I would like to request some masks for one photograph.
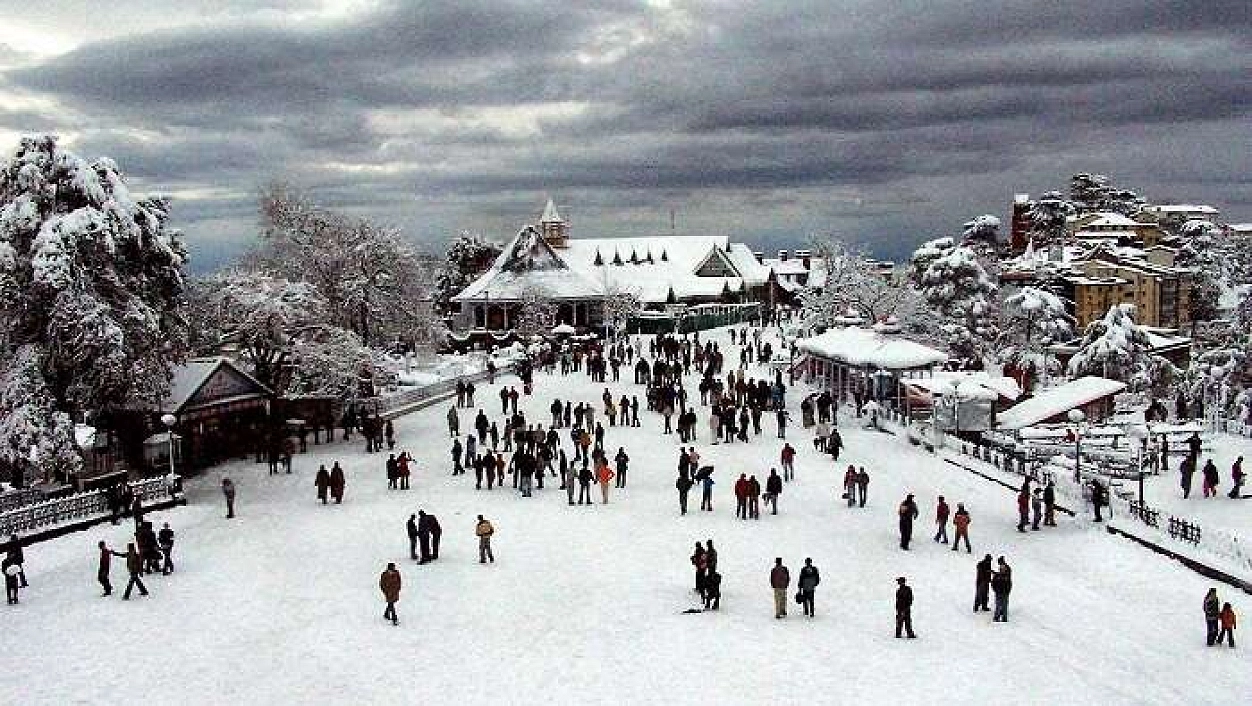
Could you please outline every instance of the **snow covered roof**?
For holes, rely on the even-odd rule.
[[[1219,213],[1217,208],[1207,205],[1185,204],[1165,204],[1161,205],[1155,205],[1145,206],[1142,210],[1149,212],[1168,214],[1173,214],[1177,213],[1188,214],[1192,213],[1199,214],[1215,215]]]
[[[634,292],[646,303],[665,303],[672,287],[676,299],[718,297],[727,287],[733,292],[739,292],[741,285],[740,277],[699,277],[694,273],[717,249],[722,252],[733,268],[739,269],[742,257],[727,252],[728,236],[672,236],[570,239],[559,254],[571,268],[595,283],[605,283],[620,291]],[[744,247],[743,252],[755,263],[751,251]],[[763,283],[768,276],[767,269],[759,281]],[[621,265],[612,264],[620,259]]]
[[[1082,222],[1088,218],[1092,219],[1083,223],[1083,228],[1111,228],[1132,230],[1136,227],[1148,227],[1154,224],[1139,222],[1122,214],[1114,212],[1102,212],[1074,218],[1075,222]]]
[[[929,377],[904,380],[905,384],[942,396],[949,394],[952,384],[957,384],[960,397],[1003,397],[1009,400],[1016,400],[1024,394],[1017,381],[1010,377],[992,375],[985,371],[936,371]]]
[[[226,396],[250,397],[259,394],[269,394],[270,390],[227,357],[212,357],[210,358],[194,358],[174,368],[169,392],[161,402],[159,411],[164,412],[177,413],[195,399],[197,395],[221,368],[226,368],[229,372],[222,380],[224,384],[221,392]]]
[[[1252,234],[1252,222],[1246,222],[1244,223],[1232,223],[1227,226],[1230,231],[1236,234],[1244,235],[1247,234]]]
[[[948,358],[946,353],[898,336],[856,327],[831,329],[815,337],[800,340],[795,343],[800,350],[816,356],[858,367],[880,368],[886,370],[901,370],[925,367],[945,362]]]
[[[553,200],[549,198],[542,213],[539,223],[543,224],[554,223],[564,223],[564,219],[559,214]]]
[[[493,299],[516,302],[528,289],[542,289],[546,296],[555,299],[579,299],[600,296],[604,291],[600,285],[573,269],[552,249],[535,228],[529,226],[524,228],[507,244],[491,267],[451,299],[459,302],[475,300],[489,301]]]
[[[794,275],[807,274],[811,269],[806,267],[801,259],[797,258],[789,258],[785,260],[774,258],[764,258],[764,264],[772,269],[778,275]]]
[[[1006,429],[1018,429],[1036,424],[1094,401],[1119,392],[1126,387],[1125,383],[1098,377],[1088,376],[1071,381],[1059,386],[1042,391],[1034,397],[1018,404],[999,415],[998,427]]]

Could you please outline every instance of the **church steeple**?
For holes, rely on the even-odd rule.
[[[562,248],[566,247],[568,225],[558,212],[553,200],[549,198],[544,209],[539,222],[539,227],[545,241],[554,248]]]

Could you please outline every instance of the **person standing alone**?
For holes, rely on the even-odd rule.
[[[491,539],[494,533],[494,526],[482,515],[478,515],[478,520],[476,526],[475,533],[479,540],[480,563],[484,564],[488,562],[494,563],[494,558],[491,546]]]
[[[398,617],[395,606],[399,599],[402,583],[402,579],[394,563],[388,563],[386,570],[380,575],[379,586],[386,602],[386,606],[383,616],[384,620],[390,620],[393,625],[398,625]]]
[[[913,601],[913,593],[911,589],[906,583],[906,577],[897,577],[898,586],[895,596],[895,609],[896,613],[895,632],[895,638],[902,638],[902,630],[906,633],[907,637],[911,639],[916,637],[912,627],[911,618],[911,608]]]

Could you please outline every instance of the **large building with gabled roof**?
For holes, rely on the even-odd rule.
[[[502,251],[490,268],[451,299],[458,312],[453,321],[454,329],[502,331],[516,327],[522,300],[532,291],[556,303],[556,322],[582,327],[599,326],[603,319],[603,301],[608,295],[634,293],[648,309],[664,309],[667,305],[713,303],[761,302],[771,306],[775,300],[777,281],[770,268],[760,262],[748,246],[731,242],[727,236],[676,235],[611,238],[569,238],[569,225],[550,198],[543,210],[538,223],[523,227]]]

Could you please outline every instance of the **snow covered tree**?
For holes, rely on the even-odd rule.
[[[1050,191],[1029,203],[1029,214],[1031,226],[1030,232],[1036,248],[1063,242],[1067,236],[1066,221],[1073,209],[1058,191]]]
[[[913,253],[910,259],[909,266],[910,281],[916,286],[920,287],[924,276],[931,263],[940,257],[950,253],[956,246],[955,239],[946,236],[923,242]]]
[[[306,196],[279,183],[267,187],[260,196],[265,238],[257,258],[259,267],[277,277],[311,283],[326,301],[336,325],[354,331],[367,345],[428,324],[432,321],[432,268],[405,242],[397,230],[323,208]]]
[[[1135,192],[1128,189],[1115,187],[1107,175],[1080,173],[1072,176],[1070,184],[1070,202],[1077,214],[1100,212],[1114,212],[1130,217],[1134,216],[1142,207],[1147,202]]]
[[[1175,261],[1176,266],[1188,268],[1191,272],[1192,289],[1189,301],[1189,314],[1192,321],[1193,335],[1197,324],[1202,321],[1209,321],[1219,317],[1219,303],[1222,293],[1221,277],[1225,266],[1225,256],[1216,245],[1212,236],[1205,233],[1190,238],[1179,251]]]
[[[983,244],[988,244],[994,247],[998,242],[999,229],[1001,225],[1000,219],[993,215],[985,214],[974,218],[963,225],[963,241],[968,244],[978,243]]]
[[[331,397],[344,401],[372,397],[387,373],[380,353],[365,346],[359,337],[345,329],[332,327],[306,330],[294,340],[290,350],[289,379],[286,391],[292,396]]]
[[[921,292],[926,301],[943,319],[942,326],[947,338],[947,345],[957,357],[979,360],[989,352],[999,335],[996,317],[996,286],[978,260],[977,254],[972,248],[960,246],[933,260],[922,275]]]
[[[603,276],[602,284],[604,293],[603,306],[603,320],[615,335],[626,327],[629,321],[644,309],[644,305],[638,289],[633,289],[610,278],[606,270]]]
[[[1125,382],[1132,392],[1154,391],[1159,392],[1171,382],[1168,378],[1178,372],[1163,359],[1154,360],[1148,336],[1133,319],[1134,306],[1127,304],[1113,305],[1104,317],[1088,324],[1079,350],[1069,362],[1068,373],[1074,376],[1092,375]]]
[[[273,277],[256,272],[235,269],[192,282],[191,304],[197,323],[197,353],[216,354],[223,343],[235,344],[243,360],[252,367],[254,376],[280,394],[286,391],[291,357],[295,344],[303,334],[311,329],[333,328],[326,301],[311,284]]]
[[[1189,409],[1208,409],[1220,415],[1231,418],[1237,414],[1237,401],[1243,390],[1244,373],[1252,362],[1252,354],[1244,346],[1230,345],[1206,351],[1195,357],[1179,384],[1179,391],[1186,400]]]
[[[468,231],[464,231],[450,242],[445,253],[445,261],[436,276],[433,298],[437,312],[444,313],[448,311],[451,299],[491,266],[502,250],[500,246]]]
[[[549,291],[541,287],[535,286],[527,286],[520,294],[519,298],[518,317],[514,327],[519,335],[525,337],[546,334],[555,324],[556,306]]]
[[[875,269],[872,262],[864,253],[850,248],[841,241],[831,239],[812,242],[812,247],[816,258],[824,263],[827,271],[826,280],[820,288],[808,287],[797,293],[802,307],[802,318],[824,326],[832,326],[851,309],[870,323],[893,316],[905,323],[913,319],[916,311],[923,306],[918,293],[910,284],[906,274],[901,273],[886,279]]]
[[[176,231],[168,227],[169,201],[132,195],[118,166],[106,157],[90,162],[60,148],[53,136],[25,138],[10,156],[0,161],[0,356],[9,383],[21,383],[29,395],[10,391],[0,396],[0,417],[26,429],[16,436],[7,432],[4,459],[29,458],[29,446],[36,443],[41,463],[67,463],[64,444],[73,445],[72,431],[66,432],[64,419],[130,402],[160,400],[168,389],[172,366],[185,355],[187,336],[183,266],[187,257]]]
[[[1060,372],[1059,361],[1046,350],[1049,346],[1070,339],[1074,334],[1074,318],[1069,315],[1064,301],[1052,292],[1032,287],[1025,287],[1004,300],[1001,310],[1001,331],[1000,354],[1001,362],[1020,371],[1022,376],[1019,381],[1026,387],[1027,381],[1037,379],[1041,373]]]

